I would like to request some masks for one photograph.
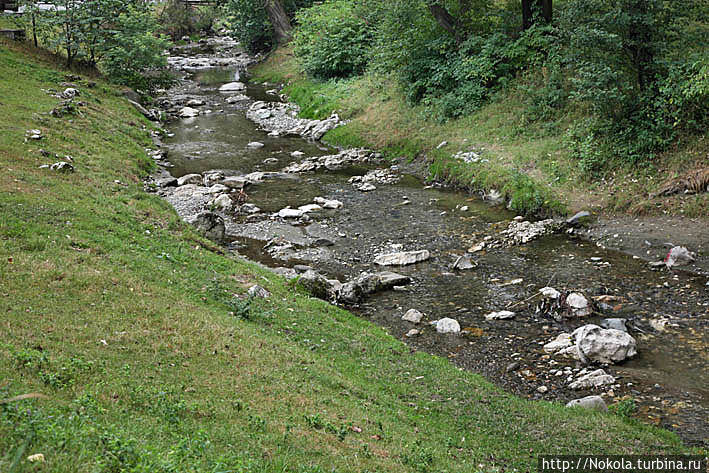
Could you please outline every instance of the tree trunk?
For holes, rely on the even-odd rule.
[[[552,5],[552,0],[522,0],[522,18],[523,30],[530,28],[534,23],[535,18],[534,17],[535,13],[547,23],[551,23],[553,10]]]
[[[443,7],[437,4],[429,4],[428,8],[436,20],[439,25],[449,33],[457,38],[458,38],[457,23],[456,19]]]
[[[292,39],[292,27],[288,17],[282,5],[280,0],[264,0],[264,5],[274,30],[274,35],[277,42],[282,44],[287,43]]]

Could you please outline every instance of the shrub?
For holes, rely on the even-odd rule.
[[[349,77],[363,73],[368,63],[373,34],[371,26],[362,18],[358,16],[351,2],[344,0],[334,0],[300,11],[296,17],[299,27],[294,37],[295,53],[299,58],[306,73],[315,78],[322,79]]]
[[[148,10],[137,7],[131,7],[128,12],[120,15],[116,18],[114,33],[107,41],[105,53],[100,65],[103,70],[112,81],[146,92],[151,92],[155,89],[166,85],[171,81],[170,77],[159,70],[166,66],[166,60],[163,53],[168,44],[166,40],[155,36],[153,32],[157,30],[156,21]]]

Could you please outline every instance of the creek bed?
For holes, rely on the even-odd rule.
[[[617,305],[605,309],[602,316],[627,318],[638,344],[638,356],[621,364],[605,368],[619,380],[605,400],[610,403],[630,395],[638,404],[637,418],[674,430],[690,444],[709,445],[709,297],[704,278],[688,273],[652,272],[643,261],[571,236],[557,235],[512,248],[485,250],[471,255],[477,266],[464,272],[450,269],[453,261],[475,243],[498,228],[504,228],[514,215],[463,193],[425,185],[402,161],[397,163],[398,183],[377,185],[373,192],[359,192],[347,179],[394,163],[364,164],[334,171],[296,174],[287,179],[273,179],[247,188],[249,201],[264,210],[255,216],[235,218],[229,226],[230,248],[248,258],[270,266],[310,265],[322,273],[344,282],[365,271],[382,270],[371,263],[377,255],[398,250],[430,250],[430,260],[393,269],[414,281],[402,290],[377,293],[349,309],[381,325],[412,348],[446,357],[462,368],[477,372],[509,391],[528,398],[565,401],[588,394],[608,393],[609,389],[570,391],[565,377],[549,374],[567,366],[576,372],[583,367],[576,362],[547,356],[541,346],[558,334],[587,323],[599,323],[602,314],[559,322],[534,313],[534,302],[519,304],[544,286],[581,291],[590,296],[608,294],[619,296]],[[252,100],[228,105],[217,86],[234,79],[234,68],[204,70],[186,78],[170,93],[202,98],[211,112],[194,118],[175,120],[166,126],[173,135],[164,142],[173,177],[219,169],[227,175],[242,175],[257,171],[279,171],[289,164],[304,159],[290,156],[296,150],[308,157],[334,154],[338,151],[297,136],[270,136],[245,117],[245,109],[255,100],[279,101],[261,85],[248,84],[245,92]],[[341,209],[311,213],[311,222],[297,226],[270,216],[279,209],[310,204],[317,195],[343,202]],[[449,316],[461,322],[461,335],[441,335],[425,322]],[[283,235],[295,245],[291,252],[274,256],[262,248],[275,235]],[[426,314],[417,337],[404,336],[414,326],[400,317],[412,307]],[[484,315],[516,304],[517,317],[510,320],[487,321]],[[647,321],[660,315],[670,318],[674,324],[665,331],[650,330]],[[257,141],[265,146],[252,149],[248,144]],[[313,238],[328,244],[312,245]]]

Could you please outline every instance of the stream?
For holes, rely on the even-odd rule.
[[[568,233],[546,236],[523,245],[467,253],[467,249],[506,227],[516,215],[473,196],[424,182],[417,167],[402,160],[365,159],[339,168],[297,173],[282,172],[289,165],[309,158],[337,154],[341,151],[294,134],[272,134],[245,116],[256,101],[282,102],[277,93],[263,85],[247,83],[243,70],[252,61],[227,40],[175,49],[170,62],[183,78],[162,99],[161,106],[173,117],[166,125],[169,134],[161,140],[162,178],[219,172],[224,176],[243,176],[260,170],[267,177],[245,188],[248,202],[261,210],[246,216],[224,211],[228,248],[236,254],[265,265],[301,272],[307,267],[345,283],[365,271],[374,272],[389,269],[412,279],[409,285],[375,293],[346,308],[383,327],[414,349],[449,358],[457,366],[480,374],[510,392],[531,399],[563,402],[597,393],[609,404],[632,397],[638,405],[634,417],[676,431],[688,444],[709,446],[709,292],[705,276],[688,272],[651,271],[646,261],[604,248]],[[559,334],[589,323],[600,324],[605,317],[625,318],[630,333],[637,341],[637,356],[621,363],[602,367],[617,380],[610,386],[572,391],[567,384],[585,367],[579,361],[546,353],[541,347]],[[597,304],[595,312],[588,317],[555,319],[534,311],[537,301],[530,297],[547,285],[562,291],[578,291],[588,296],[609,296],[610,304]],[[185,220],[203,210],[212,196],[165,186],[159,190]],[[372,263],[379,254],[427,249],[432,257],[416,264],[383,268]],[[278,211],[313,203],[316,197],[339,200],[343,207],[312,212],[302,219],[279,218]],[[361,192],[348,180],[380,168],[387,182],[373,181],[376,190]],[[457,319],[462,329],[459,334],[439,334],[428,322],[446,317]],[[245,81],[244,100],[226,102],[236,94],[219,92],[219,86],[238,80]],[[174,115],[190,100],[204,102],[197,117],[179,118]],[[517,316],[506,320],[487,320],[484,315],[512,307]],[[425,314],[422,324],[415,325],[400,318],[410,308]],[[467,270],[451,269],[458,256],[469,254],[475,267]],[[239,61],[215,67],[203,59],[241,57]],[[413,327],[421,333],[407,337]]]

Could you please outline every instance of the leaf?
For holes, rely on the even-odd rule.
[[[0,400],[0,404],[2,404],[14,402],[29,399],[49,399],[49,397],[43,394],[39,393],[29,393],[20,395],[11,398]]]

